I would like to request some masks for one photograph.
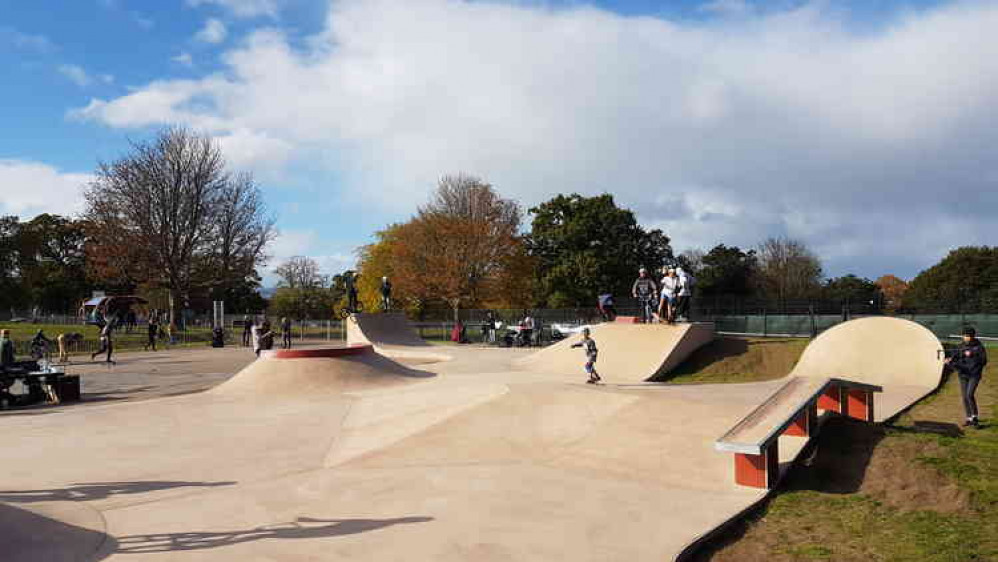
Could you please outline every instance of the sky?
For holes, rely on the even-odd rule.
[[[100,161],[114,160],[167,124],[185,124],[218,138],[231,169],[253,172],[280,229],[265,276],[281,259],[295,255],[314,256],[327,274],[353,266],[356,249],[387,224],[408,219],[428,197],[441,175],[463,173],[480,177],[527,208],[560,193],[612,194],[647,227],[664,229],[676,251],[724,244],[750,248],[772,235],[802,239],[821,257],[827,275],[853,273],[873,279],[889,272],[909,279],[959,245],[995,245],[998,183],[998,0],[361,0],[0,0],[0,212],[28,218],[43,212],[77,215],[83,210],[82,189]]]

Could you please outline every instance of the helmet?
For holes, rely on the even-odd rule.
[[[590,328],[586,327],[584,329],[583,327],[582,333],[584,336],[588,336],[592,333],[591,332]]]

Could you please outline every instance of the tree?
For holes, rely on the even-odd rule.
[[[744,251],[736,246],[729,247],[721,244],[714,247],[701,258],[701,269],[696,274],[701,294],[705,296],[718,296],[727,295],[743,297],[749,296],[754,290],[754,280],[757,273],[757,262],[755,250]]]
[[[332,306],[330,291],[326,288],[327,278],[320,273],[318,264],[314,259],[302,256],[294,256],[281,263],[274,271],[280,278],[277,290],[271,302],[271,309],[280,316],[290,316],[298,319],[322,317],[327,317],[331,314]]]
[[[802,241],[785,238],[771,238],[761,243],[757,250],[759,280],[764,293],[767,297],[781,301],[812,298],[819,293],[821,285],[822,269],[820,261]]]
[[[266,261],[265,248],[275,237],[274,220],[267,216],[260,189],[249,174],[240,174],[233,177],[220,194],[214,214],[217,218],[210,236],[215,242],[208,247],[203,264],[206,270],[200,277],[211,280],[211,300],[223,300],[231,303],[233,310],[237,310],[241,300],[246,304],[259,304],[260,297],[253,298],[259,287],[260,279],[256,272],[256,266]]]
[[[19,219],[15,216],[2,216],[0,220],[0,305],[5,310],[12,308],[20,303],[23,297],[23,285],[18,267],[20,256],[18,236],[19,232]]]
[[[119,284],[161,286],[168,291],[171,323],[175,320],[177,302],[188,303],[192,289],[230,286],[233,272],[245,273],[256,266],[272,233],[257,192],[247,176],[232,177],[227,171],[219,145],[209,136],[181,127],[163,129],[151,142],[133,142],[130,154],[110,163],[100,163],[94,180],[86,191],[86,217],[91,225],[88,257],[93,260],[92,272],[103,281]],[[211,264],[225,262],[223,269]],[[235,211],[236,217],[224,216]]]
[[[529,210],[533,216],[532,227],[527,239],[529,253],[537,260],[538,300],[550,307],[591,306],[599,292],[608,291],[620,295],[629,295],[632,283],[641,265],[655,270],[673,258],[669,238],[658,229],[647,231],[639,226],[632,211],[617,206],[611,194],[589,197],[573,194],[559,196]]]
[[[849,303],[877,305],[880,301],[880,290],[876,283],[865,278],[861,278],[851,274],[839,277],[828,279],[823,288],[824,298]]]
[[[517,203],[502,198],[492,186],[475,177],[460,175],[442,177],[429,203],[410,221],[392,226],[378,234],[379,242],[362,250],[360,265],[360,290],[366,306],[372,304],[365,299],[376,296],[381,276],[392,278],[394,298],[410,308],[421,309],[434,300],[444,302],[456,312],[463,306],[480,306],[483,302],[511,301],[503,292],[515,286],[510,276],[523,274],[525,252],[519,232],[521,212]]]
[[[43,214],[19,226],[17,237],[18,253],[18,269],[26,290],[26,299],[43,310],[64,313],[75,310],[80,300],[92,290],[86,276],[85,251],[86,234],[83,223],[55,215]]]
[[[904,297],[904,307],[945,312],[968,312],[993,311],[998,309],[998,247],[962,247],[953,250],[937,264],[922,272],[912,280]]]
[[[890,311],[894,311],[900,307],[903,301],[905,294],[908,289],[908,283],[902,279],[892,274],[889,274],[879,277],[875,282],[883,298],[884,304],[884,308]]]

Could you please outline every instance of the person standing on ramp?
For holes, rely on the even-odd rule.
[[[382,308],[384,312],[389,312],[391,309],[391,301],[392,285],[387,276],[383,276],[380,290],[382,298]]]
[[[589,328],[584,328],[582,332],[583,339],[579,342],[575,343],[570,347],[575,348],[584,347],[587,359],[585,366],[585,370],[589,377],[586,384],[596,384],[602,380],[595,368],[595,364],[598,356],[598,349],[596,343],[591,337],[591,332]]]
[[[643,267],[639,269],[639,276],[632,286],[632,296],[638,300],[640,311],[641,319],[643,323],[650,323],[654,320],[658,297],[658,289],[655,282],[650,278],[646,269]]]

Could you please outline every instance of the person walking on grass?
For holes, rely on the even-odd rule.
[[[638,300],[640,311],[641,321],[644,323],[651,323],[655,318],[655,303],[658,299],[658,289],[656,284],[653,279],[649,276],[646,268],[642,267],[639,270],[639,276],[635,281],[632,287],[632,296]]]
[[[282,347],[284,349],[291,349],[292,345],[292,323],[286,316],[281,319]]]
[[[588,377],[587,384],[596,384],[602,380],[595,368],[595,364],[598,356],[598,349],[595,341],[591,337],[591,332],[589,328],[584,328],[582,332],[582,340],[572,345],[571,348],[576,348],[583,347],[586,355],[587,360],[584,367]]]
[[[148,319],[147,332],[147,341],[143,349],[147,351],[151,348],[153,351],[157,351],[156,346],[156,341],[159,334],[160,326],[157,317],[154,315],[150,315]]]
[[[973,426],[980,429],[978,405],[975,396],[976,390],[981,380],[984,368],[987,363],[987,355],[985,347],[976,336],[976,329],[967,326],[963,331],[963,341],[951,357],[947,360],[947,364],[957,372],[959,378],[962,398],[966,415],[964,426]]]
[[[106,353],[106,363],[109,365],[113,365],[116,363],[112,360],[113,346],[112,334],[113,332],[113,327],[115,323],[113,319],[106,322],[100,333],[100,346],[99,350],[91,354],[91,361],[95,360],[96,356]]]

